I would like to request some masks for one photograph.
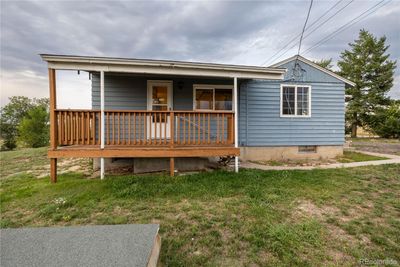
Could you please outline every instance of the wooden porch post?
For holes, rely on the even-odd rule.
[[[234,103],[234,142],[235,148],[238,148],[238,114],[239,116],[238,107],[238,94],[237,81],[237,77],[234,77],[234,93],[233,97]],[[237,156],[235,156],[235,172],[239,172],[239,157]]]
[[[57,149],[57,120],[55,112],[56,108],[56,74],[55,69],[48,68],[49,78],[49,83],[50,95],[49,93],[50,101],[49,111],[50,113],[50,147],[53,151]],[[57,181],[57,158],[50,158],[50,178],[52,183],[56,183]]]
[[[170,176],[173,177],[174,175],[175,167],[173,166],[175,166],[174,162],[175,163],[174,159],[172,156],[170,159]]]

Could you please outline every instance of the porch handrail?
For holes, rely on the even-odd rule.
[[[229,114],[234,114],[234,111],[226,110],[175,110],[120,110],[112,109],[110,110],[106,110],[103,112],[124,112],[137,113],[141,112],[141,113],[145,112],[160,113],[171,113],[169,112],[178,113],[210,113],[216,114],[220,113]],[[60,109],[58,108],[59,109],[55,109],[55,111],[66,111],[85,112],[87,111],[100,112],[100,109],[68,109],[64,108]]]
[[[183,146],[188,145],[234,145],[234,112],[230,111],[213,111],[173,110],[154,111],[144,110],[104,110],[105,122],[105,145],[130,145],[134,146],[147,145]],[[86,109],[55,109],[58,138],[58,145],[100,145],[100,132],[101,114],[100,110]]]

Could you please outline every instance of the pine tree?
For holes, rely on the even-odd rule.
[[[318,61],[314,61],[314,63],[322,67],[332,71],[333,64],[332,63],[332,58],[328,58],[330,59],[322,59]]]
[[[363,126],[370,127],[370,123],[373,119],[374,114],[383,107],[390,104],[390,98],[386,95],[393,85],[393,77],[396,66],[396,61],[389,60],[390,54],[385,53],[389,46],[385,45],[386,37],[384,36],[378,39],[366,30],[362,29],[359,33],[359,38],[353,43],[348,44],[352,48],[341,53],[341,59],[338,63],[340,70],[340,74],[352,81],[357,85],[346,89],[346,94],[351,95],[352,98],[347,107],[346,116],[346,120],[351,125],[352,133],[352,137],[357,137],[357,126]]]

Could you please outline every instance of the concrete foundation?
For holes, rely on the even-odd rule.
[[[240,147],[240,161],[266,161],[273,160],[277,161],[296,160],[314,160],[334,158],[343,154],[343,146],[317,146],[315,152],[299,152],[299,146],[289,146],[285,147]],[[165,171],[169,171],[170,162],[168,158],[105,158],[105,171],[114,171],[120,169],[128,170],[135,174],[144,173]],[[196,157],[192,158],[175,158],[175,170],[180,172],[204,170],[208,168],[214,168],[218,167],[218,158],[201,158]],[[100,166],[100,159],[93,159],[93,166],[94,170],[98,170]]]
[[[156,172],[165,171],[169,171],[170,163],[170,158],[105,158],[105,170],[109,171],[121,169],[128,169],[133,171],[131,172],[137,174],[142,173]],[[207,168],[211,168],[216,167],[216,160],[208,158],[175,158],[175,170],[184,172],[187,171],[193,171],[204,170]],[[93,160],[93,166],[94,170],[98,170],[100,167],[100,160],[101,159],[97,158]]]
[[[343,155],[343,146],[317,146],[315,152],[299,152],[299,146],[289,146],[285,147],[240,147],[240,159],[243,161],[267,161],[271,160],[282,161],[289,160],[320,159],[327,159],[334,158],[338,156]]]

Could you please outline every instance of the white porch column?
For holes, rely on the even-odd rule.
[[[238,113],[238,94],[237,81],[237,77],[234,77],[234,90],[233,94],[234,108],[234,142],[235,148],[238,148]],[[237,156],[235,156],[235,172],[239,172],[239,157]]]
[[[100,71],[100,102],[101,108],[100,106],[101,111],[100,134],[100,148],[104,150],[105,144],[105,122],[104,111],[105,107],[104,86],[104,71]],[[104,179],[105,172],[104,167],[104,160],[103,156],[100,160],[100,175],[101,179]]]

